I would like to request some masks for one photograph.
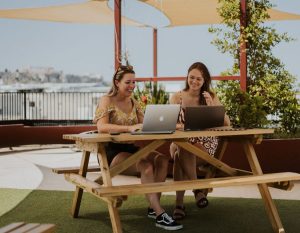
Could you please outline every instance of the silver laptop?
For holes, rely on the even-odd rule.
[[[144,134],[168,134],[172,133],[176,130],[176,126],[180,109],[180,105],[166,104],[164,105],[147,105],[146,108],[142,129],[139,131],[132,132],[132,134],[139,134],[137,135]]]
[[[203,105],[205,106],[190,107],[186,107],[185,112],[185,121],[184,130],[187,131],[194,131],[206,129],[216,127],[224,126],[224,121],[225,111],[224,106],[207,106]]]

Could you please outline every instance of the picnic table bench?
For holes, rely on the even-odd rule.
[[[107,203],[112,225],[112,229],[114,233],[122,233],[122,228],[118,208],[120,205],[120,196],[135,195],[150,193],[196,189],[206,189],[220,187],[242,185],[257,184],[259,190],[261,195],[274,232],[281,233],[285,232],[276,208],[269,191],[268,185],[274,187],[288,190],[292,188],[292,181],[300,180],[300,174],[290,172],[263,174],[253,146],[254,143],[260,143],[263,134],[269,134],[273,133],[273,129],[248,129],[237,131],[188,131],[190,132],[177,131],[173,134],[145,135],[131,135],[127,133],[112,136],[108,134],[78,134],[64,135],[64,139],[72,140],[76,142],[77,147],[83,151],[80,168],[73,172],[64,172],[66,180],[76,185],[76,190],[73,197],[72,212],[73,217],[78,217],[83,190],[85,190],[95,196]],[[166,142],[172,142],[176,144],[180,147],[194,154],[211,165],[212,169],[206,175],[205,179],[189,181],[174,181],[146,184],[118,185],[113,185],[111,178],[119,174],[135,163],[140,159],[148,155],[151,151],[155,150]],[[108,165],[104,147],[107,142],[116,142],[121,143],[127,141],[137,141],[140,140],[151,140],[152,142],[145,146],[121,163],[111,168]],[[221,161],[229,140],[237,141],[242,144],[245,153],[252,171],[251,173],[233,168]],[[187,142],[188,137],[200,137],[202,136],[217,136],[220,140],[219,147],[214,157]],[[91,152],[97,153],[100,163],[101,177],[102,183],[93,181],[86,178],[88,167],[89,158]],[[216,168],[228,176],[225,177],[214,177]]]
[[[1,228],[0,229],[0,233],[42,233],[50,233],[54,232],[55,228],[55,225],[53,224],[46,224],[34,223],[16,222],[17,223],[12,223],[8,225]]]

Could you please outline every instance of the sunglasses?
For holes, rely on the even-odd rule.
[[[126,66],[123,65],[119,66],[114,75],[114,79],[119,79],[116,77],[118,77],[123,73],[127,71],[133,71],[133,66]]]

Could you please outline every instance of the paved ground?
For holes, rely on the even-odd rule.
[[[76,166],[80,164],[81,157],[81,153],[72,146],[68,145],[52,145],[48,146],[34,145],[30,146],[8,148],[4,148],[0,149],[0,188],[34,189],[49,190],[74,190],[74,186],[71,184],[65,181],[63,175],[58,175],[51,172],[51,168],[58,167]],[[243,186],[220,188],[216,188],[208,196],[221,197],[233,197],[256,198],[260,198],[260,195],[255,185]],[[275,189],[271,189],[272,196],[276,199],[291,199],[300,200],[300,182],[296,182],[292,191],[283,191]],[[113,179],[113,182],[118,184],[139,183],[139,179],[131,176],[118,176]],[[91,155],[90,164],[97,165],[97,160],[95,155]],[[89,173],[88,177],[93,178],[97,177],[97,173]],[[191,190],[186,193],[191,196]],[[176,193],[172,192],[170,194],[174,195]]]

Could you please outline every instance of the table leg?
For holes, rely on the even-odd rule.
[[[78,216],[81,202],[83,193],[83,189],[77,186],[73,197],[73,201],[72,206],[71,213],[74,218],[77,218]],[[84,177],[86,177],[88,166],[90,156],[90,152],[88,151],[83,151],[83,153],[80,167],[79,174],[80,175],[81,175]]]
[[[284,233],[285,231],[284,229],[278,213],[277,209],[269,191],[267,184],[258,184],[258,187],[263,201],[265,205],[266,211],[268,215],[272,225],[274,232],[279,233]],[[252,144],[249,140],[245,140],[243,143],[244,150],[247,156],[248,161],[250,165],[252,171],[254,175],[262,175],[263,173],[256,155],[254,148]]]
[[[109,166],[107,160],[106,152],[102,143],[98,143],[98,151],[97,155],[100,162],[100,166],[103,180],[103,186],[112,186],[111,176],[110,173]],[[112,226],[113,233],[122,233],[122,229],[121,224],[119,213],[117,207],[115,207],[114,203],[114,199],[110,200],[108,200],[108,208]]]

